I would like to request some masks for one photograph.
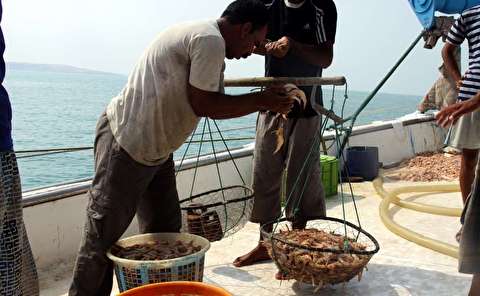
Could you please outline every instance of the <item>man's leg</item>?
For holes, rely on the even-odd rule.
[[[462,149],[460,174],[459,180],[462,197],[463,202],[464,206],[472,189],[472,185],[475,177],[475,170],[477,162],[478,154],[478,150],[472,149]],[[460,238],[462,234],[463,227],[462,226],[455,236],[457,242],[460,242]]]
[[[307,221],[307,217],[316,216],[325,216],[325,204],[323,187],[321,181],[321,176],[319,155],[320,151],[320,142],[314,143],[315,138],[318,134],[320,127],[321,119],[320,115],[315,117],[290,119],[285,129],[287,150],[286,157],[287,181],[286,197],[287,201],[286,208],[286,215],[292,222],[292,229],[301,229],[305,228]],[[286,280],[290,279],[289,275],[279,270],[274,277],[278,280]]]
[[[313,143],[318,136],[321,120],[320,116],[305,118],[298,118],[294,123],[289,126],[288,152],[287,159],[287,198],[289,198],[286,211],[287,217],[291,218],[293,222],[292,226],[297,229],[301,229],[305,227],[307,217],[316,216],[326,216],[325,200],[323,186],[321,182],[321,175],[319,153],[320,153],[319,142]]]
[[[464,212],[462,213],[463,231],[460,242],[459,251],[459,272],[473,274],[471,287],[469,295],[480,296],[480,215],[480,181],[479,170],[477,169],[475,181],[474,181],[470,195],[466,202]]]
[[[279,218],[281,214],[280,189],[282,172],[284,167],[284,162],[285,146],[278,152],[274,154],[275,149],[277,142],[275,134],[280,119],[275,116],[262,111],[258,116],[257,124],[255,148],[254,154],[253,173],[254,204],[250,221],[261,225]],[[269,260],[270,257],[260,235],[260,239],[256,247],[248,253],[235,259],[233,265],[237,267],[250,265],[260,261]]]
[[[460,174],[459,178],[463,202],[464,205],[470,193],[475,176],[475,170],[477,162],[478,150],[470,149],[462,149],[461,164]]]
[[[110,295],[112,286],[113,272],[112,262],[106,257],[107,250],[120,238],[131,222],[135,214],[138,201],[143,194],[154,175],[154,167],[144,166],[134,161],[115,141],[109,127],[108,121],[104,115],[100,118],[97,128],[97,137],[95,143],[95,153],[96,171],[89,194],[89,203],[87,209],[87,215],[84,232],[74,272],[73,281],[70,288],[69,295],[96,296],[105,296]]]
[[[157,168],[155,175],[146,192],[141,198],[137,208],[137,215],[139,227],[141,233],[170,232],[179,232],[182,225],[178,194],[176,186],[176,180],[173,156],[171,154],[167,161]]]
[[[474,274],[472,278],[472,280],[470,290],[468,296],[480,296],[480,274]]]

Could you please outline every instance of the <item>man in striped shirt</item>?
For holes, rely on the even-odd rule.
[[[273,112],[260,112],[257,120],[256,143],[254,154],[253,176],[254,202],[251,221],[262,225],[275,220],[281,216],[280,190],[283,170],[286,169],[286,198],[289,199],[286,206],[286,215],[293,224],[293,228],[304,228],[306,224],[306,217],[325,216],[326,212],[323,187],[321,181],[319,154],[319,147],[315,147],[309,159],[305,159],[314,143],[314,139],[320,132],[321,118],[315,110],[316,106],[323,104],[321,87],[301,87],[309,102],[304,110],[297,104],[288,115],[288,119],[284,126],[285,143],[278,152],[274,153],[277,142],[274,132],[278,127],[278,116]],[[332,0],[263,0],[270,13],[269,30],[266,37],[272,41],[254,52],[265,56],[265,75],[277,77],[320,77],[323,69],[329,67],[333,58],[333,45],[335,40],[337,15],[336,6]],[[252,264],[262,260],[270,259],[261,238],[259,242],[252,251],[236,259],[233,264],[238,267]],[[302,171],[303,163],[311,164]],[[284,278],[279,272],[277,279]]]
[[[474,274],[469,295],[480,295],[480,177],[478,167],[476,172],[477,177],[474,183],[475,172],[480,144],[480,90],[480,6],[475,6],[462,13],[450,30],[442,54],[447,69],[459,88],[458,103],[443,109],[437,116],[439,124],[444,125],[453,124],[459,119],[455,127],[452,146],[462,149],[462,159],[460,177],[460,185],[465,207],[461,220],[463,226],[461,230],[460,240],[459,271],[463,273]],[[455,63],[454,54],[455,48],[461,45],[466,38],[468,40],[469,50],[469,67],[462,78],[458,65]]]

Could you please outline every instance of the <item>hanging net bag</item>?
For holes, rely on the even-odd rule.
[[[360,280],[364,269],[372,257],[379,249],[378,243],[373,236],[352,223],[331,217],[313,217],[308,221],[305,229],[291,229],[286,217],[274,223],[276,229],[274,233],[262,232],[263,236],[269,238],[265,242],[270,253],[280,271],[289,278],[315,286],[323,287],[328,284],[332,285],[347,282],[356,276]],[[345,227],[347,228],[345,236]]]
[[[236,232],[246,224],[252,209],[253,190],[247,186],[235,159],[226,143],[228,139],[224,138],[215,120],[204,118],[200,125],[202,132],[195,131],[191,136],[177,171],[177,175],[184,168],[193,167],[193,177],[188,197],[180,200],[180,205],[182,213],[182,231],[201,236],[212,242],[220,240]],[[200,174],[208,174],[209,181],[213,176],[218,179],[218,188],[195,193],[195,186],[199,187],[203,184],[197,184]],[[189,148],[194,145],[198,145],[195,157],[185,161]],[[206,160],[211,160],[212,156],[214,161],[207,167],[200,165]],[[225,150],[221,151],[215,144],[217,142],[223,143]],[[209,171],[205,172],[199,170],[201,166]]]
[[[335,87],[332,93],[332,105],[330,110],[322,113],[326,117],[314,139],[309,152],[298,175],[294,177],[295,181],[290,193],[286,194],[286,181],[288,177],[285,172],[282,179],[281,198],[289,205],[293,202],[293,217],[285,217],[285,207],[282,218],[262,226],[262,237],[270,255],[285,278],[292,279],[321,288],[326,285],[331,285],[348,282],[357,275],[360,280],[363,271],[374,254],[378,252],[379,245],[376,239],[362,228],[352,187],[350,183],[345,184],[351,190],[348,195],[343,190],[344,184],[340,184],[340,193],[343,214],[343,218],[323,217],[302,217],[306,222],[305,228],[297,229],[292,229],[291,222],[296,220],[297,215],[300,211],[303,193],[310,177],[310,171],[317,159],[311,156],[313,151],[319,147],[328,120],[334,120],[335,142],[339,157],[343,159],[343,154],[339,148],[341,144],[338,129],[343,123],[342,117],[345,103],[343,104],[341,116],[332,116]],[[349,194],[354,207],[357,220],[356,224],[346,221],[345,202]],[[292,193],[296,190],[300,190],[301,194],[299,199],[292,201]],[[307,171],[305,183],[300,186],[300,176]],[[338,174],[340,180],[342,180],[339,168]],[[345,100],[347,97],[347,91],[345,87]],[[347,176],[346,180],[350,180],[346,171]]]
[[[181,208],[184,213],[183,215],[184,223],[189,233],[199,235],[206,238],[211,242],[219,240],[240,230],[247,222],[252,209],[252,204],[253,190],[243,185],[238,185],[234,186],[230,186],[210,191],[195,195],[181,202]]]

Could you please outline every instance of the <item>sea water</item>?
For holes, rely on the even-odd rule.
[[[34,70],[9,70],[6,77],[5,85],[12,101],[13,115],[13,133],[15,149],[17,153],[23,188],[25,190],[92,177],[94,168],[92,149],[66,153],[53,154],[31,157],[32,153],[21,153],[30,150],[84,147],[88,148],[93,146],[96,121],[112,97],[119,93],[126,81],[126,76],[108,73],[90,72],[82,73],[38,71]],[[414,112],[421,96],[413,96],[379,93],[358,118],[357,124],[365,124],[373,121],[394,119],[408,113]],[[230,149],[252,142],[255,134],[256,113],[241,118],[217,121],[220,130],[230,130],[222,133]],[[351,115],[367,96],[368,92],[349,91],[344,110],[344,116]],[[334,109],[339,115],[344,99],[344,87],[336,87],[334,95]],[[330,107],[332,96],[332,87],[324,87],[324,105]],[[191,145],[187,154],[192,155],[198,154],[198,145]],[[251,91],[248,89],[227,89],[227,92],[235,94]],[[175,159],[180,159],[185,151],[185,146],[175,153]],[[211,144],[204,145],[202,153],[212,152]],[[215,149],[226,150],[223,142],[216,142]],[[199,125],[197,133],[201,133],[203,125]],[[213,139],[221,139],[217,134],[213,134]],[[211,123],[211,131],[215,132],[215,126]],[[194,140],[201,140],[198,135]]]

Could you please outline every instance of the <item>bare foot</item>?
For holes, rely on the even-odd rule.
[[[259,242],[259,243],[253,250],[246,254],[235,259],[233,263],[234,267],[241,267],[251,265],[260,262],[260,261],[271,260],[271,258],[268,253],[267,249],[262,242]]]

